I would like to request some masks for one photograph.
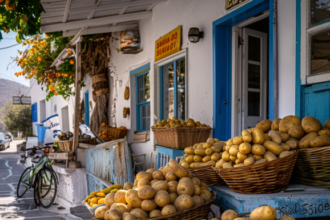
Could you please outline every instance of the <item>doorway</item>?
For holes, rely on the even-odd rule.
[[[61,127],[62,132],[65,132],[70,131],[69,122],[69,113],[68,106],[66,106],[61,109],[62,123],[62,129]]]

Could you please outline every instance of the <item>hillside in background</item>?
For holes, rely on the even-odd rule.
[[[29,87],[26,86],[21,84],[14,81],[8,80],[1,78],[0,79],[0,109],[4,108],[8,101],[13,99],[12,98],[13,96],[22,95],[30,96]],[[0,110],[0,131],[4,127],[2,123],[2,113]]]

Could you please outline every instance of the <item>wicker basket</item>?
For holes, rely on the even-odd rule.
[[[189,170],[204,183],[208,186],[219,186],[225,184],[224,180],[222,179],[212,167],[213,166],[205,166],[207,167],[202,167],[198,168],[190,169]]]
[[[293,182],[319,187],[326,188],[330,188],[330,160],[329,162],[330,155],[330,145],[325,147],[313,148],[301,149],[298,156],[297,161],[294,168],[291,180]]]
[[[109,93],[109,89],[108,88],[105,88],[95,91],[95,93],[97,97],[103,94],[108,94]]]
[[[103,132],[104,132],[109,136],[113,137],[115,139],[119,139],[123,138],[127,135],[128,131],[127,129],[119,129],[114,127],[106,126],[107,127],[101,126],[100,129],[101,134]]]
[[[200,133],[198,139],[198,143],[201,143],[206,141],[210,136],[212,129],[213,128],[207,127],[203,127],[201,128],[200,129]]]
[[[144,219],[147,220],[175,220],[173,219],[182,220],[193,220],[208,219],[208,216],[211,211],[210,205],[216,198],[216,193],[212,192],[212,199],[202,205],[185,210],[180,211],[169,215],[152,218]],[[94,217],[93,218],[95,220],[99,220]]]
[[[158,128],[152,127],[152,130],[155,136],[158,145],[175,149],[183,149],[187,147],[192,146],[197,143],[199,143],[199,140],[200,128],[190,128],[186,127],[172,128],[162,128],[164,127]],[[207,139],[203,140],[206,141]]]
[[[72,140],[67,140],[63,141],[58,141],[59,145],[59,147],[60,151],[65,152],[70,152],[72,150],[73,142]],[[79,139],[79,143],[84,143],[94,145],[96,145],[96,138],[92,138],[90,139]]]
[[[107,78],[105,74],[99,74],[95,75],[91,77],[92,79],[92,84],[95,84],[99,82],[107,81]]]
[[[295,153],[289,156],[269,162],[248,166],[224,169],[214,168],[219,175],[234,192],[249,194],[274,193],[281,191],[287,188],[287,186],[289,183],[294,166],[298,156],[299,150],[298,149]]]

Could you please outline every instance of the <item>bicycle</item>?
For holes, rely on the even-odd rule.
[[[55,199],[57,193],[57,189],[58,181],[57,176],[52,167],[53,160],[48,160],[48,158],[43,155],[43,151],[37,153],[37,150],[43,150],[37,147],[33,147],[28,154],[29,157],[33,157],[32,161],[34,164],[24,170],[22,174],[18,183],[17,190],[17,197],[20,198],[30,189],[33,187],[34,191],[34,200],[36,205],[40,205],[45,208],[49,208],[53,203]],[[22,158],[21,163],[28,157],[24,155],[21,155]]]

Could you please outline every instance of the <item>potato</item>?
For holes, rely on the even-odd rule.
[[[258,164],[264,163],[268,161],[265,159],[261,159],[257,161],[256,160],[255,165]]]
[[[269,151],[267,151],[263,156],[265,160],[266,158],[267,162],[269,162],[277,159],[276,155]]]
[[[232,145],[228,146],[230,145],[226,145],[226,149],[225,147],[224,152],[227,151],[227,153]]]
[[[110,193],[106,195],[105,199],[105,203],[106,207],[110,208],[113,203],[114,205],[115,201],[114,199],[115,193]]]
[[[252,132],[252,142],[255,144],[263,144],[264,140],[264,132],[261,130],[257,128],[255,128]]]
[[[282,146],[272,141],[265,141],[263,145],[264,145],[265,148],[269,151],[270,151],[276,155],[279,155],[284,150]]]
[[[211,148],[212,151],[218,153],[220,153],[223,147],[224,146],[215,145],[214,144]]]
[[[144,219],[148,218],[148,213],[141,208],[137,208],[133,209],[131,212],[130,210],[130,214],[136,218],[137,219]]]
[[[203,167],[204,165],[204,163],[202,162],[193,162],[195,163],[191,163],[190,166],[191,169],[196,168]]]
[[[330,119],[326,121],[324,125],[324,127],[330,129]]]
[[[237,163],[239,164],[235,164],[234,167],[234,168],[239,167],[246,166],[242,163]]]
[[[164,169],[164,167],[161,167],[157,170],[163,171]]]
[[[154,200],[143,200],[141,206],[141,207],[143,210],[148,212],[153,210],[157,208],[157,205]]]
[[[264,133],[264,139],[267,140],[271,140],[270,136],[266,133]]]
[[[228,139],[228,141],[226,143],[227,146],[231,146],[234,145],[233,140],[233,138],[232,138]]]
[[[237,145],[232,145],[229,149],[229,154],[233,156],[236,156],[239,151],[239,146]]]
[[[255,161],[253,157],[249,157],[245,160],[244,161],[244,165],[247,166],[252,165],[256,162]]]
[[[202,162],[203,157],[199,155],[195,155],[194,158],[194,162]]]
[[[216,141],[214,140],[216,139],[211,138],[208,138],[207,141],[207,143],[211,143],[212,146]]]
[[[150,182],[150,186],[152,186],[156,183],[162,180],[153,180],[151,181]]]
[[[104,220],[110,220],[110,219],[109,212],[110,214],[110,209],[108,209],[104,214]]]
[[[222,158],[224,161],[229,161],[230,159],[230,155],[226,150],[224,153],[223,151]]]
[[[203,202],[208,202],[212,197],[212,195],[210,191],[208,190],[201,190],[201,194],[199,196],[205,201]]]
[[[126,182],[123,187],[124,190],[128,190],[133,188],[133,184],[129,182]]]
[[[188,162],[184,161],[179,163],[181,164],[179,165],[181,165],[186,168],[189,169],[190,168],[190,164]]]
[[[192,196],[194,207],[196,207],[204,204],[204,199],[202,198],[198,195],[193,195],[193,198]]]
[[[330,130],[329,128],[325,127],[323,127],[322,130]]]
[[[252,131],[256,128],[252,127],[250,128],[248,128],[247,131],[249,131],[252,135]]]
[[[244,161],[247,157],[247,155],[245,154],[243,154],[239,152],[238,151],[237,158],[238,159],[241,161]]]
[[[179,196],[178,195],[177,193],[171,193],[169,194],[170,198],[170,203],[173,204],[174,204],[175,199]]]
[[[194,203],[192,197],[188,195],[184,194],[178,196],[174,203],[174,207],[175,207],[177,211],[179,211],[183,210],[188,209],[194,206]]]
[[[289,138],[289,140],[285,142],[288,146],[289,145],[291,150],[296,149],[299,143],[299,141],[293,138]]]
[[[194,193],[192,194],[197,195],[199,195],[201,192],[200,186],[198,185],[194,185]]]
[[[223,165],[226,161],[222,159],[221,159],[216,163],[215,167],[218,168],[223,168]]]
[[[138,188],[142,188],[141,187],[146,185],[150,185],[150,183],[148,179],[144,178],[143,178],[139,180],[138,183]]]
[[[136,178],[134,181],[133,188],[138,186],[138,182]]]
[[[283,158],[291,155],[290,151],[283,151],[279,156],[278,158]]]
[[[281,147],[282,146],[284,151],[289,151],[291,149],[289,145],[285,143],[281,143]]]
[[[203,143],[201,143],[197,145],[196,149],[203,149]]]
[[[203,144],[203,149],[207,149],[212,147],[213,144],[207,142]]]
[[[236,165],[244,162],[245,161],[242,161],[238,159],[236,159],[235,162]]]
[[[200,184],[201,190],[205,190],[209,191],[209,188],[205,183],[201,182],[201,186]]]
[[[261,207],[254,209],[251,213],[249,219],[252,220],[262,220],[260,219],[267,220],[275,220],[276,218],[276,210],[273,208],[269,206],[261,206]],[[282,120],[284,120],[283,118]]]
[[[104,219],[105,212],[109,209],[108,207],[104,206],[100,207],[98,207],[95,211],[95,217],[99,219]]]
[[[303,129],[301,125],[298,125],[291,127],[288,132],[289,136],[296,139],[301,139],[304,135],[305,134]]]
[[[232,168],[232,163],[228,162],[226,162],[223,164],[223,168]]]
[[[125,190],[118,190],[115,194],[114,199],[116,203],[122,203],[126,204],[127,203],[125,198],[126,196],[127,191]]]
[[[181,183],[180,181],[177,187],[177,194],[179,195],[184,194],[191,195],[189,196],[193,195],[194,191],[194,183],[193,185],[192,181],[182,181]]]
[[[172,205],[166,205],[166,206],[162,208],[161,213],[162,216],[164,216],[176,213],[177,212],[176,208]]]
[[[149,180],[150,182],[152,179],[152,174],[148,172],[139,172],[136,176],[137,181],[138,181],[143,178],[145,178]]]
[[[320,130],[318,133],[319,136],[323,135],[327,135],[330,136],[330,130]]]
[[[168,188],[167,183],[169,183],[165,180],[166,181],[160,181],[155,183],[152,187],[157,192],[161,190],[167,190]]]
[[[263,159],[263,156],[258,155],[254,155],[253,157],[255,161],[257,161]]]
[[[237,136],[233,138],[233,141],[234,145],[238,145],[242,143],[243,143],[243,137],[241,136]]]
[[[122,220],[122,219],[121,215],[122,216],[120,212],[116,210],[112,210],[108,212],[108,214],[109,220]],[[100,218],[98,218],[95,216],[98,220]]]
[[[190,155],[194,155],[195,153],[195,149],[192,147],[186,147],[184,150],[185,154]]]
[[[279,124],[281,120],[282,119],[278,118],[276,120],[275,118],[271,125],[271,130],[279,130]]]
[[[265,154],[266,150],[264,146],[259,144],[256,144],[252,145],[252,153],[255,155],[259,155],[261,156]]]
[[[136,220],[136,218],[128,212],[124,213],[122,216],[122,220]]]
[[[205,154],[208,155],[212,155],[213,154],[213,150],[211,148],[207,148],[205,151]]]
[[[282,134],[279,134],[281,138],[282,143],[283,142],[285,142],[290,138],[289,134],[284,133],[280,133]]]
[[[156,170],[158,171],[153,172],[152,175],[153,179],[164,180],[165,179],[164,175],[162,171]]]
[[[189,177],[184,177],[180,179],[179,182],[179,183],[184,181],[188,181],[192,182],[192,179]]]
[[[227,210],[224,212],[223,213],[221,216],[221,220],[232,220],[239,217],[237,213],[233,210],[229,210],[231,209]]]
[[[170,181],[167,183],[168,187],[168,192],[171,193],[177,193],[177,189],[178,183],[177,181]]]
[[[310,147],[309,143],[311,139],[316,138],[314,137],[318,137],[318,134],[315,132],[311,132],[309,133],[300,140],[298,144],[299,148],[302,149]]]
[[[191,179],[192,183],[195,185],[196,185],[200,186],[201,184],[201,182],[198,177],[194,177],[192,178]]]
[[[219,160],[221,156],[220,155],[219,153],[213,153],[211,156],[211,160],[215,161],[215,162]]]
[[[239,152],[243,154],[249,154],[251,152],[251,148],[252,150],[251,144],[247,143],[243,143],[239,145]]]
[[[295,220],[295,218],[288,216],[283,216],[278,219],[279,220]]]
[[[327,135],[323,135],[321,136],[315,137],[310,140],[309,145],[314,148],[315,147],[319,147],[326,146],[330,145],[330,137]]]
[[[147,199],[151,199],[155,196],[156,192],[156,190],[152,187],[148,185],[145,185],[138,189],[138,196],[139,198],[144,200]],[[120,191],[117,191],[116,196],[117,194]]]
[[[152,210],[149,214],[149,218],[152,218],[161,216],[161,211],[156,209],[154,210]]]
[[[167,173],[165,177],[167,181],[176,181],[177,179],[177,177],[174,173],[170,172],[168,173]]]
[[[299,117],[297,116],[288,116],[284,117],[280,122],[279,125],[279,131],[282,133],[288,133],[289,129],[294,126],[302,124],[301,123],[301,121]]]
[[[205,149],[195,149],[195,155],[204,156],[205,156]]]
[[[126,206],[129,213],[131,210],[133,210],[133,207],[128,204]]]
[[[128,209],[126,205],[122,203],[115,203],[110,207],[110,211],[115,210],[116,210],[121,213],[121,215],[126,212],[128,212]]]
[[[251,133],[247,130],[243,130],[241,134],[242,134],[243,142],[248,142],[248,143],[252,142],[252,137]]]
[[[145,172],[151,173],[151,174],[155,171],[157,171],[157,169],[149,168],[151,169],[149,169]]]
[[[128,190],[126,194],[125,199],[128,204],[129,205],[134,208],[140,208],[141,206],[142,201],[138,196],[138,191],[131,189],[129,190]]]
[[[281,144],[282,141],[280,136],[276,131],[272,130],[268,133],[268,134],[271,140],[272,141],[278,144]]]
[[[266,120],[261,121],[254,127],[263,131],[263,133],[265,133],[270,130],[271,130],[271,128],[272,122],[270,120],[266,119]]]
[[[181,166],[176,160],[172,159],[170,159],[169,163],[165,166],[169,166],[170,170],[169,168],[168,172],[172,172],[179,178],[186,177],[184,176],[189,176],[189,170],[184,167]],[[163,171],[164,175],[166,175],[167,171],[165,174]]]
[[[319,120],[310,116],[308,116],[304,118],[303,119],[301,122],[302,129],[303,129],[305,133],[316,132],[320,131],[322,127],[322,125]]]

